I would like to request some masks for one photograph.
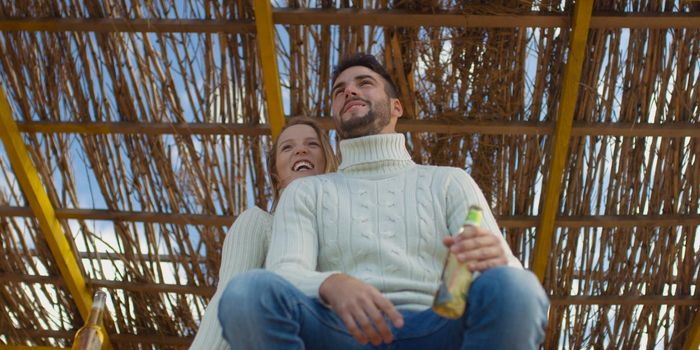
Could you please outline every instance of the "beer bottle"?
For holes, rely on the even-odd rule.
[[[472,274],[465,263],[459,262],[454,254],[449,252],[442,272],[441,283],[435,295],[432,308],[434,312],[443,317],[451,319],[456,319],[462,316],[465,310],[468,291],[473,278]],[[479,226],[482,218],[482,211],[480,207],[476,206],[471,206],[465,220],[464,225],[470,225]]]
[[[99,289],[95,293],[91,310],[87,321],[84,326],[78,330],[75,336],[72,350],[100,350],[102,346],[105,336],[105,332],[102,321],[106,300],[106,291]]]

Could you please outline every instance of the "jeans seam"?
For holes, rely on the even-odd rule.
[[[412,332],[404,335],[399,333],[401,336],[399,340],[401,341],[406,340],[414,339],[429,336],[439,331],[445,327],[448,326],[451,321],[440,316],[438,321],[432,328],[426,329],[421,332],[417,334],[419,332]]]

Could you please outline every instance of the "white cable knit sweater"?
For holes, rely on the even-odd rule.
[[[218,307],[221,296],[230,279],[243,272],[262,267],[270,240],[272,221],[272,215],[257,207],[253,207],[246,210],[238,216],[226,235],[222,250],[221,265],[219,273],[219,280],[216,291],[208,304],[200,324],[199,329],[190,347],[191,350],[228,350],[229,346],[222,336],[222,329],[218,319]]]
[[[405,137],[401,134],[383,134],[341,141],[340,148],[343,160],[338,172],[295,180],[283,193],[274,216],[271,242],[266,261],[266,267],[286,278],[307,295],[317,298],[320,284],[332,274],[340,272],[347,273],[376,287],[400,310],[423,310],[430,306],[437,287],[447,250],[442,243],[442,238],[460,231],[469,205],[480,205],[484,210],[482,225],[502,238],[488,204],[479,188],[465,171],[457,168],[417,165],[412,160],[405,147]],[[510,256],[509,265],[522,267],[509,250],[506,241],[501,239]]]

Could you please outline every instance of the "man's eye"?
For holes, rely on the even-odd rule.
[[[365,80],[361,82],[360,85],[362,86],[367,85],[371,85],[371,81],[369,80]]]

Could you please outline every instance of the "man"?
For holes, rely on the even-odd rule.
[[[485,198],[472,179],[462,169],[416,165],[406,150],[404,135],[395,133],[396,122],[404,113],[394,85],[385,69],[371,55],[357,54],[342,61],[334,70],[332,90],[332,115],[341,140],[342,163],[337,173],[299,179],[285,190],[275,213],[272,238],[266,264],[269,271],[253,271],[232,281],[224,293],[219,311],[224,337],[234,349],[364,349],[385,348],[400,349],[503,349],[536,348],[543,338],[548,301],[537,279],[516,260],[499,231]],[[472,284],[468,298],[468,307],[462,319],[450,320],[437,316],[430,308],[448,249],[480,275]],[[482,227],[462,226],[468,207],[475,204],[485,209]]]

